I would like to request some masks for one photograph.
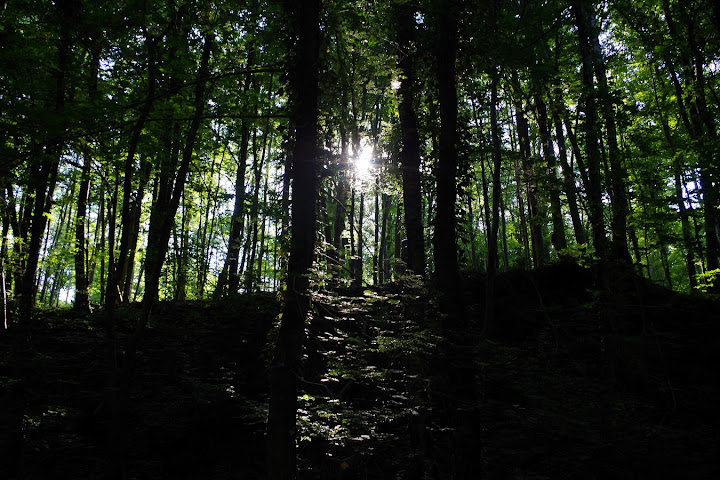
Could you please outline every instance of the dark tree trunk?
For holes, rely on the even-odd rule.
[[[131,201],[131,207],[129,221],[128,225],[123,225],[123,229],[127,228],[128,232],[128,248],[125,259],[124,264],[121,269],[120,285],[118,287],[121,294],[121,301],[126,304],[129,303],[134,278],[135,262],[140,229],[142,210],[142,202],[148,182],[149,182],[152,168],[151,162],[145,161],[140,169],[137,190]]]
[[[586,10],[592,54],[593,67],[597,84],[598,99],[605,123],[607,142],[607,150],[610,169],[609,182],[612,212],[611,226],[612,240],[611,249],[614,257],[631,263],[627,240],[627,217],[629,208],[626,191],[625,180],[625,173],[622,160],[622,156],[617,139],[617,131],[613,101],[608,85],[605,61],[599,41],[594,8],[591,3]]]
[[[582,60],[582,84],[584,101],[582,106],[585,114],[585,118],[583,126],[585,131],[585,149],[587,173],[585,187],[594,247],[599,257],[606,257],[609,252],[609,248],[605,230],[602,197],[602,186],[601,173],[602,157],[600,149],[600,132],[597,107],[597,95],[594,83],[593,52],[590,39],[591,29],[590,20],[588,16],[588,8],[593,8],[592,2],[588,0],[573,0],[573,8],[577,28],[579,48]]]
[[[86,269],[87,245],[85,229],[87,214],[87,205],[90,183],[90,164],[91,160],[87,154],[84,157],[84,162],[81,175],[77,206],[75,230],[75,246],[76,252],[74,257],[75,271],[75,296],[74,309],[80,311],[89,311],[89,283],[88,274]]]
[[[558,147],[559,155],[563,178],[563,185],[572,222],[575,239],[577,244],[581,245],[586,243],[587,241],[578,206],[576,185],[574,172],[568,160],[567,149],[565,143],[565,137],[561,118],[557,111],[553,113],[553,119]]]
[[[198,230],[197,235],[199,239],[198,245],[197,274],[197,291],[200,299],[204,298],[206,285],[210,266],[210,251],[214,236],[215,230],[214,226],[217,217],[216,213],[218,205],[218,200],[221,183],[220,178],[221,172],[219,172],[219,177],[215,189],[214,194],[208,198],[208,202],[212,202],[212,206],[206,205],[204,209],[204,220]],[[213,156],[209,174],[210,179],[214,178],[217,157]],[[227,145],[223,150],[220,161],[222,165],[227,149]]]
[[[213,34],[206,34],[204,38],[204,45],[200,64],[198,69],[194,100],[194,113],[188,130],[185,134],[185,140],[179,165],[175,165],[174,160],[164,166],[165,171],[160,173],[160,183],[151,216],[149,226],[147,251],[145,263],[145,294],[143,300],[143,315],[136,329],[136,333],[141,333],[144,327],[152,305],[157,301],[160,277],[168,247],[168,243],[176,215],[184,190],[199,128],[201,123],[205,105],[206,78],[209,70],[209,62],[213,41]]]
[[[248,221],[248,233],[245,251],[247,254],[247,260],[246,267],[244,271],[244,286],[245,292],[249,293],[253,291],[255,275],[255,263],[257,255],[258,239],[259,203],[259,199],[262,167],[264,160],[264,149],[263,156],[258,156],[258,148],[257,129],[254,129],[253,136],[253,165],[252,169],[253,175],[253,192],[251,206]]]
[[[300,4],[286,3],[288,17],[294,20],[297,33],[297,42],[295,46],[295,68],[291,81],[296,129],[292,175],[293,183],[292,226],[286,297],[283,308],[283,313],[270,375],[270,396],[267,435],[267,479],[272,480],[287,480],[295,477],[296,467],[295,447],[296,439],[297,386],[306,316],[309,308],[309,271],[312,265],[315,239],[317,181],[317,138],[319,53],[320,37],[320,0],[311,0]]]
[[[393,254],[394,260],[393,269],[393,273],[396,279],[401,272],[399,262],[402,258],[402,241],[401,239],[402,209],[401,201],[396,203],[396,214],[394,234],[394,247]]]
[[[117,260],[108,274],[110,279],[106,296],[106,303],[116,302],[121,293],[120,289],[124,290],[132,249],[134,257],[133,245],[137,240],[137,228],[133,216],[136,210],[139,215],[139,209],[134,209],[132,205],[133,179],[135,175],[134,163],[141,136],[147,119],[153,106],[156,86],[156,46],[157,40],[152,38],[146,38],[146,43],[148,50],[148,89],[146,99],[130,138],[124,168],[123,195],[120,224],[122,229],[120,239],[120,247]],[[109,244],[110,249],[114,248],[114,244]],[[142,198],[137,194],[136,199]],[[137,223],[139,227],[139,217]]]
[[[354,283],[357,260],[356,255],[356,247],[355,238],[356,232],[355,217],[356,219],[355,206],[356,201],[355,198],[355,189],[351,187],[350,198],[349,227],[350,235],[350,271],[351,281],[353,281]]]
[[[389,281],[388,254],[388,220],[391,203],[391,199],[390,195],[383,193],[382,196],[381,232],[380,239],[380,246],[378,264],[379,262],[379,282],[382,283]]]
[[[453,328],[459,327],[462,321],[462,304],[460,296],[456,233],[456,210],[458,158],[457,151],[457,121],[458,111],[455,72],[455,63],[457,47],[458,8],[454,0],[441,2],[437,35],[436,55],[438,90],[441,120],[439,146],[439,158],[437,174],[437,193],[436,198],[437,208],[435,217],[434,250],[435,269],[439,288],[442,295],[442,308],[449,313],[448,327]]]
[[[408,265],[413,272],[418,275],[425,275],[425,253],[422,212],[420,164],[420,141],[417,126],[417,119],[413,103],[414,95],[414,50],[413,43],[415,28],[415,9],[408,4],[402,4],[395,8],[399,54],[398,65],[403,75],[398,92],[400,99],[398,111],[400,121],[402,144],[400,154],[400,165],[402,177],[405,227],[407,237]]]
[[[0,244],[0,302],[2,302],[2,321],[4,329],[8,328],[7,298],[6,279],[6,260],[8,252],[7,246],[10,221],[10,215],[2,215],[2,240]],[[4,190],[0,190],[0,203],[4,204],[6,202]]]
[[[375,182],[375,190],[374,194],[375,198],[374,221],[374,243],[373,266],[373,285],[378,285],[379,283],[378,271],[379,259],[379,251],[380,219],[380,209],[379,188],[380,190],[379,181],[379,175],[376,173]]]
[[[543,236],[543,223],[540,211],[540,203],[538,197],[538,188],[534,162],[532,157],[529,128],[529,124],[522,106],[519,102],[516,102],[516,124],[518,135],[518,141],[522,165],[522,179],[525,192],[527,199],[527,205],[529,217],[528,221],[529,225],[532,257],[534,266],[537,267],[543,264],[545,260],[545,244]],[[516,77],[512,83],[518,84]]]
[[[486,171],[486,155],[481,155],[479,161],[481,172],[480,184],[478,189],[478,193],[482,192],[481,194],[483,201],[483,213],[481,217],[486,228],[484,230],[485,243],[487,246],[488,229],[491,222],[490,203],[489,190]],[[518,199],[521,211],[522,227],[522,236],[525,241],[527,239],[523,200],[518,189]],[[482,119],[478,114],[475,102],[473,99],[472,107],[475,124],[482,132],[483,126]],[[518,188],[520,188],[518,182]]]
[[[557,163],[550,133],[550,129],[546,103],[542,95],[539,93],[535,95],[535,101],[537,114],[538,126],[542,148],[542,153],[546,163],[545,183],[547,186],[548,195],[550,202],[550,211],[552,222],[552,227],[551,242],[556,252],[563,250],[567,248],[567,243],[565,235],[565,228],[561,209],[559,181],[557,177],[556,168]]]
[[[263,212],[261,219],[259,239],[259,246],[257,259],[256,276],[255,284],[257,290],[264,290],[263,286],[265,282],[263,277],[264,263],[264,258],[266,251],[266,233],[267,213]],[[268,205],[269,167],[269,161],[265,163],[265,179],[263,189],[263,196],[262,205],[264,206]],[[269,123],[266,128],[269,132]],[[265,155],[263,152],[263,158]]]
[[[26,209],[32,220],[24,223],[29,226],[29,237],[25,267],[18,290],[19,294],[20,318],[29,319],[37,294],[36,278],[43,235],[53,203],[53,196],[57,180],[60,160],[64,147],[64,132],[66,121],[64,117],[66,90],[66,78],[71,46],[71,38],[72,18],[75,13],[75,5],[67,0],[55,2],[60,30],[58,39],[57,64],[53,73],[55,80],[55,98],[52,107],[58,123],[48,135],[44,146],[37,152],[36,163],[31,169],[28,195],[26,197],[31,199]]]
[[[9,184],[4,188],[3,192],[5,196],[6,218],[9,223],[14,236],[13,249],[14,254],[19,258],[21,258],[21,242],[18,240],[23,239],[18,218],[18,214],[16,210],[16,201],[13,192],[13,186]],[[16,280],[20,274],[19,272],[19,265],[9,269],[9,274],[6,273],[7,290],[11,289],[10,287],[16,288],[18,286]]]
[[[241,135],[239,158],[237,160],[237,166],[235,182],[235,198],[228,242],[228,250],[224,266],[219,277],[214,296],[218,298],[228,294],[237,294],[240,282],[239,262],[244,227],[245,205],[246,194],[245,189],[245,183],[250,135],[249,121],[242,118],[240,127]],[[252,85],[252,75],[248,73],[244,77],[243,92],[248,92]],[[247,64],[249,68],[253,66],[255,49],[251,46],[248,50]]]
[[[365,205],[364,192],[360,191],[360,195],[359,212],[357,222],[357,233],[358,237],[357,244],[357,254],[354,260],[353,273],[353,284],[354,288],[358,289],[362,288],[364,272],[364,255],[365,243],[363,233],[363,225]]]
[[[105,234],[106,230],[106,219],[107,221],[105,191],[104,187],[101,191],[99,205],[99,217],[100,237],[96,247],[96,251],[99,252],[100,264],[100,276],[99,280],[100,292],[100,304],[105,306],[106,280],[106,264],[105,260],[106,238]],[[92,285],[94,274],[94,265],[90,273],[90,281]],[[98,255],[96,253],[95,258],[96,259]]]
[[[335,209],[333,223],[333,260],[335,264],[333,268],[333,277],[337,276],[338,272],[341,271],[344,260],[344,248],[342,240],[342,234],[345,228],[348,193],[349,188],[342,164],[341,169],[337,181],[335,201]],[[341,162],[345,162],[347,152],[346,151]]]
[[[493,171],[492,215],[488,227],[488,254],[487,279],[485,297],[485,317],[483,331],[483,335],[487,336],[491,335],[494,327],[495,317],[494,287],[496,274],[498,267],[498,232],[499,228],[501,195],[500,172],[502,159],[500,133],[497,119],[498,97],[498,87],[499,75],[494,66],[491,78],[491,93],[490,118],[492,149]]]
[[[87,148],[83,155],[83,165],[77,206],[75,238],[75,296],[74,309],[81,311],[89,311],[89,290],[90,284],[88,254],[86,235],[87,208],[90,186],[91,149]],[[92,60],[89,78],[90,85],[88,94],[93,105],[97,101],[99,65],[100,57],[100,45],[98,35],[93,35],[91,48]]]

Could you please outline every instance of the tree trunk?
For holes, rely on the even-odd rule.
[[[320,0],[310,0],[299,5],[291,2],[286,3],[288,17],[294,20],[297,31],[297,42],[295,46],[295,73],[292,80],[296,132],[293,159],[293,176],[292,229],[288,270],[288,286],[282,314],[282,318],[270,374],[270,395],[267,434],[267,479],[272,480],[287,480],[295,477],[296,469],[295,445],[296,439],[297,385],[306,317],[309,306],[309,271],[312,266],[315,238],[317,179],[318,100],[319,92],[318,86],[320,31]]]
[[[586,15],[591,46],[593,68],[597,82],[597,94],[600,106],[605,122],[608,159],[610,167],[609,181],[612,212],[611,226],[612,240],[611,249],[614,257],[631,263],[627,240],[627,218],[629,207],[626,191],[625,180],[625,173],[622,160],[622,156],[617,139],[617,130],[612,96],[608,86],[605,62],[599,41],[594,8],[591,4],[587,6]]]
[[[228,294],[233,294],[237,293],[240,282],[239,262],[244,228],[245,202],[245,178],[247,165],[250,134],[248,120],[241,119],[241,141],[235,181],[235,198],[228,242],[228,250],[224,266],[219,279],[214,296],[218,298]],[[249,72],[244,78],[243,92],[248,92],[252,85],[252,76]],[[255,49],[251,46],[248,51],[247,64],[249,68],[253,66]]]
[[[356,257],[356,248],[355,237],[356,233],[355,220],[356,216],[355,209],[355,189],[352,187],[350,194],[349,228],[350,234],[350,271],[351,281],[354,282],[356,265],[357,260]]]
[[[212,207],[206,204],[204,209],[201,208],[201,212],[204,211],[204,220],[198,230],[197,235],[199,239],[198,245],[197,274],[197,291],[200,299],[204,298],[205,291],[210,265],[210,250],[214,233],[214,224],[217,217],[216,213],[221,182],[221,178],[222,172],[218,172],[218,179],[213,196],[208,198],[208,202],[212,201]],[[211,182],[215,174],[216,161],[217,157],[213,156],[208,177]],[[220,161],[221,165],[223,163],[227,149],[225,145]]]
[[[485,315],[483,331],[483,336],[490,336],[493,331],[495,320],[494,283],[498,266],[498,237],[501,195],[500,172],[502,159],[500,134],[497,119],[498,97],[498,86],[499,74],[494,66],[491,76],[491,93],[490,118],[493,168],[492,218],[488,226],[488,254],[487,279],[485,297]]]
[[[117,261],[108,273],[109,277],[112,277],[112,288],[108,288],[106,302],[116,302],[119,295],[124,292],[131,261],[130,256],[134,254],[133,244],[137,243],[137,230],[139,226],[139,218],[135,221],[132,214],[140,212],[139,208],[135,208],[131,205],[133,189],[133,179],[135,175],[135,158],[144,127],[153,105],[155,96],[157,67],[156,56],[156,47],[157,40],[148,36],[145,40],[148,50],[148,80],[147,95],[138,119],[135,124],[129,143],[124,167],[123,198],[121,210],[121,225],[120,248]],[[141,196],[138,190],[137,201],[141,201]],[[110,244],[109,248],[114,248],[114,244]]]
[[[379,174],[376,174],[375,179],[375,187],[374,198],[375,202],[374,217],[374,243],[373,266],[373,285],[377,286],[379,282],[378,268],[379,264],[379,246],[380,218],[379,179]]]
[[[257,261],[256,276],[255,284],[257,289],[264,290],[263,286],[264,284],[263,275],[264,259],[266,247],[265,248],[266,240],[266,224],[268,220],[266,212],[263,212],[260,229],[259,250]],[[268,203],[269,169],[270,163],[269,161],[265,163],[265,178],[263,190],[263,196],[262,205],[267,207]],[[269,131],[269,123],[265,128]],[[263,152],[263,158],[265,155]]]
[[[131,206],[128,223],[127,225],[123,225],[123,229],[127,228],[128,232],[128,245],[124,263],[121,267],[119,291],[121,292],[121,301],[126,304],[129,302],[134,278],[135,264],[135,260],[139,238],[142,210],[142,202],[152,169],[152,164],[148,161],[144,161],[137,176],[138,178],[138,184],[137,189],[131,201]]]
[[[529,124],[524,112],[523,107],[518,101],[515,105],[516,115],[516,124],[518,135],[518,141],[521,158],[522,168],[522,179],[527,201],[532,258],[534,267],[540,267],[545,261],[545,245],[543,235],[543,223],[540,211],[540,203],[538,197],[538,188],[534,163],[532,157],[529,128]],[[517,84],[517,78],[514,78],[512,83]]]
[[[603,213],[601,172],[602,158],[600,148],[600,131],[598,122],[597,101],[597,95],[593,78],[593,52],[590,39],[591,27],[587,9],[593,7],[592,2],[588,0],[573,0],[573,8],[577,28],[579,48],[582,60],[582,84],[584,100],[583,105],[583,110],[585,114],[584,126],[585,134],[585,147],[587,174],[587,182],[585,186],[594,247],[599,257],[606,257],[609,252]]]
[[[403,4],[395,7],[398,48],[399,53],[398,66],[403,76],[398,91],[400,99],[398,109],[401,131],[402,146],[400,153],[400,164],[403,188],[403,195],[405,228],[407,237],[408,265],[416,275],[425,275],[425,252],[423,228],[420,165],[420,141],[417,126],[417,119],[413,103],[415,93],[414,80],[414,51],[413,44],[415,29],[415,9],[408,4]]]
[[[90,180],[90,159],[88,155],[84,155],[84,162],[81,175],[77,206],[75,230],[75,254],[74,258],[75,270],[75,296],[74,309],[78,311],[89,311],[89,285],[88,274],[86,270],[87,246],[86,234],[85,230],[87,213],[87,203],[89,194]]]
[[[458,166],[457,143],[457,122],[458,110],[455,71],[455,63],[457,47],[458,8],[454,0],[444,0],[439,13],[438,37],[436,48],[437,79],[441,122],[439,144],[439,158],[437,174],[437,186],[434,243],[435,270],[441,295],[441,308],[449,314],[447,328],[457,328],[462,326],[462,300],[459,287],[459,275],[457,254],[456,225],[457,170]]]
[[[106,280],[105,275],[106,269],[105,253],[106,247],[106,239],[105,235],[106,229],[106,223],[107,217],[105,213],[106,207],[105,188],[102,188],[100,196],[98,217],[99,215],[100,237],[98,242],[96,245],[96,253],[99,252],[100,264],[100,276],[99,281],[100,297],[99,301],[100,305],[105,305]],[[93,267],[90,272],[90,283],[92,284],[95,268],[93,263]],[[94,260],[97,260],[98,254],[94,254]]]
[[[363,227],[365,204],[364,192],[360,191],[360,196],[359,213],[357,221],[357,233],[358,237],[357,242],[357,253],[353,270],[353,284],[354,288],[358,289],[362,288],[364,273],[364,255],[365,245]]]
[[[379,282],[382,283],[389,281],[388,254],[388,219],[391,206],[391,199],[390,195],[383,193],[382,196],[382,205],[380,247],[378,264],[379,262]]]
[[[553,111],[553,119],[559,154],[559,158],[561,166],[563,178],[563,184],[574,232],[575,239],[577,244],[582,245],[587,242],[586,236],[578,208],[577,193],[574,172],[569,163],[567,153],[567,149],[565,143],[565,139],[561,117],[557,111]]]
[[[535,98],[538,126],[542,148],[542,153],[546,163],[545,181],[550,202],[550,211],[552,222],[552,227],[551,242],[556,252],[567,249],[567,243],[565,235],[565,228],[561,211],[560,192],[556,170],[556,159],[550,133],[549,121],[546,104],[541,94],[537,93]]]
[[[0,244],[0,300],[2,303],[2,320],[4,329],[8,329],[8,318],[7,307],[8,303],[7,299],[6,278],[6,259],[8,252],[7,244],[10,221],[9,215],[2,215],[2,240]],[[2,203],[5,203],[5,198],[4,191],[2,191]]]
[[[66,90],[66,77],[71,47],[71,38],[72,18],[75,13],[75,6],[70,0],[57,1],[55,6],[58,14],[59,31],[57,65],[54,69],[55,85],[55,96],[52,110],[59,124],[49,133],[45,144],[34,161],[36,164],[32,166],[27,198],[31,199],[27,207],[32,219],[29,225],[29,238],[25,268],[18,291],[19,295],[20,318],[29,319],[37,294],[36,278],[43,235],[53,203],[53,196],[56,186],[61,155],[64,149],[64,134],[66,121],[64,117]]]

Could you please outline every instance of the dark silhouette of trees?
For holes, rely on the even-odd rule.
[[[50,3],[8,2],[0,14],[0,291],[6,328],[31,320],[35,308],[73,304],[80,313],[105,308],[108,349],[124,350],[124,356],[108,353],[109,387],[130,398],[133,364],[157,300],[229,299],[262,290],[281,292],[285,301],[273,368],[270,438],[274,479],[292,476],[294,404],[305,320],[311,310],[310,293],[334,291],[356,294],[367,288],[403,284],[407,272],[431,281],[451,329],[466,331],[460,294],[467,271],[479,271],[484,277],[484,333],[491,336],[495,322],[495,278],[501,271],[546,266],[562,258],[591,259],[632,266],[636,274],[679,291],[716,291],[720,286],[720,225],[718,179],[718,53],[720,46],[717,2],[664,0],[547,2],[476,0],[422,0],[418,2],[245,2],[143,2],[64,0]],[[116,309],[140,300],[143,308],[126,345],[118,344]],[[114,399],[118,452],[123,441],[121,421],[130,404]]]

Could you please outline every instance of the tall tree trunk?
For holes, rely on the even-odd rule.
[[[374,243],[373,266],[373,285],[377,286],[379,283],[378,273],[379,259],[379,251],[380,213],[380,205],[379,192],[380,188],[379,183],[379,174],[376,174],[375,179],[375,190],[374,194],[375,198],[374,223]]]
[[[29,238],[25,268],[21,280],[19,295],[20,318],[29,319],[37,294],[36,278],[43,235],[53,202],[53,197],[57,180],[60,161],[64,147],[65,122],[64,115],[66,93],[66,76],[70,53],[72,22],[76,6],[70,0],[61,0],[55,3],[60,31],[58,40],[57,65],[53,73],[55,80],[55,96],[52,109],[58,123],[48,135],[46,143],[34,160],[35,164],[31,168],[31,176],[27,198],[31,200],[27,207],[32,219],[29,223]]]
[[[10,223],[10,215],[2,215],[2,239],[0,243],[0,302],[2,302],[2,320],[4,329],[8,329],[8,318],[7,307],[8,303],[7,299],[6,278],[6,259],[8,255],[8,235]],[[4,190],[0,190],[1,195],[0,197],[1,203],[6,203]]]
[[[393,272],[394,278],[398,278],[399,273],[401,273],[400,268],[400,261],[403,255],[402,252],[401,228],[402,220],[402,204],[398,201],[396,204],[396,214],[394,234],[394,246],[393,255],[394,259],[393,268]]]
[[[309,308],[309,271],[312,265],[315,242],[317,179],[318,102],[319,90],[318,86],[320,31],[320,0],[309,0],[300,4],[290,2],[286,3],[288,17],[294,20],[297,33],[294,58],[295,70],[291,86],[293,94],[296,131],[293,161],[292,231],[288,269],[288,286],[282,314],[282,318],[270,374],[270,396],[267,435],[267,479],[272,480],[288,480],[295,477],[296,469],[295,444],[296,440],[297,386],[306,316]]]
[[[350,87],[348,83],[349,75],[347,71],[345,59],[346,53],[344,41],[340,38],[336,44],[337,58],[341,80],[340,117],[338,123],[338,131],[340,139],[340,157],[336,165],[337,170],[335,177],[336,191],[334,199],[334,215],[332,223],[332,246],[331,250],[332,278],[336,281],[345,264],[345,246],[342,239],[342,235],[345,229],[348,205],[349,181],[350,170],[349,161],[348,134],[347,130],[349,122],[347,108],[347,100]]]
[[[561,117],[555,108],[553,114],[553,120],[558,148],[563,180],[563,185],[572,223],[576,243],[583,246],[587,241],[585,233],[578,207],[577,194],[574,172],[568,160],[567,149],[565,143],[565,137]]]
[[[253,177],[251,209],[248,215],[248,231],[245,252],[246,266],[243,271],[244,275],[244,286],[245,292],[250,293],[253,289],[253,283],[255,275],[254,271],[257,248],[259,210],[260,176],[263,160],[258,154],[258,148],[257,129],[253,128],[253,164],[252,169]]]
[[[355,237],[356,233],[355,218],[356,218],[355,207],[356,200],[355,199],[355,190],[356,189],[352,188],[350,194],[350,205],[349,220],[350,242],[350,266],[351,282],[355,277],[355,272],[357,259],[356,258],[356,248]]]
[[[417,119],[413,103],[415,94],[414,61],[415,56],[413,44],[416,25],[414,8],[407,2],[395,7],[398,48],[399,54],[398,65],[402,73],[402,77],[398,91],[400,99],[398,110],[400,122],[402,144],[400,154],[400,164],[403,187],[403,195],[405,228],[407,237],[408,265],[416,275],[425,275],[425,252],[422,213],[420,161],[420,141],[417,126]]]
[[[185,192],[183,192],[181,203],[180,223],[179,227],[175,224],[173,227],[173,235],[175,246],[175,260],[176,264],[175,279],[175,285],[174,300],[179,301],[185,301],[187,293],[187,241],[188,235],[187,228],[187,205]]]
[[[91,150],[89,146],[83,154],[83,165],[78,196],[75,238],[75,296],[74,309],[80,311],[88,311],[90,307],[89,300],[89,290],[90,286],[88,252],[86,236],[87,208],[90,186]],[[101,48],[98,35],[94,34],[91,38],[92,44],[91,50],[92,60],[89,78],[89,98],[93,105],[97,103],[99,65]]]
[[[379,282],[384,283],[389,280],[388,255],[388,219],[391,206],[391,199],[390,195],[383,193],[382,196],[382,205],[380,247],[378,263],[379,263]]]
[[[593,78],[593,52],[590,39],[591,27],[588,10],[594,7],[591,0],[574,0],[572,4],[577,28],[579,48],[582,60],[582,84],[584,100],[583,105],[583,110],[585,114],[584,126],[585,134],[585,146],[587,173],[585,187],[594,247],[599,257],[606,257],[609,252],[603,213],[601,172],[602,158],[600,148],[600,130],[598,121],[597,102],[597,95]]]
[[[485,238],[485,243],[487,246],[488,227],[490,224],[491,213],[490,212],[490,201],[485,162],[486,164],[486,155],[481,154],[479,161],[481,172],[480,185],[477,186],[478,194],[483,200],[483,214],[480,216],[485,226],[483,234]],[[525,222],[524,206],[522,198],[520,194],[520,184],[518,180],[518,201],[521,212],[522,226],[522,237],[526,242],[527,238]],[[482,119],[478,114],[475,99],[471,100],[473,114],[475,126],[483,133],[483,126]]]
[[[458,166],[457,143],[457,122],[458,110],[455,71],[455,62],[457,50],[458,7],[454,0],[444,0],[440,5],[436,50],[438,93],[441,120],[439,146],[439,158],[437,174],[437,186],[434,243],[435,270],[441,295],[442,309],[449,313],[448,328],[462,327],[462,302],[459,286],[459,275],[457,253],[456,221],[457,173]]]
[[[545,262],[545,244],[543,236],[543,222],[540,210],[540,202],[538,196],[538,188],[534,163],[531,150],[529,124],[522,106],[518,101],[515,105],[516,115],[516,124],[518,135],[518,141],[522,166],[522,178],[527,201],[532,258],[534,266],[538,267]],[[517,84],[517,73],[513,73],[513,84]]]
[[[685,204],[686,200],[683,195],[682,188],[682,178],[677,159],[674,168],[674,184],[676,200],[679,209],[679,213],[684,244],[686,263],[686,267],[690,289],[692,290],[697,284],[695,264],[695,251],[687,209]]]
[[[622,154],[618,145],[616,121],[612,96],[608,85],[605,61],[599,41],[594,8],[591,4],[587,6],[586,15],[588,23],[588,32],[592,50],[592,58],[593,68],[597,82],[597,96],[605,123],[608,159],[610,168],[609,181],[612,213],[611,226],[612,240],[611,249],[614,257],[631,263],[627,240],[627,217],[629,209],[625,183],[625,173],[622,158]]]
[[[156,55],[157,39],[148,37],[144,40],[148,50],[148,80],[147,95],[138,119],[135,124],[129,142],[124,167],[123,198],[121,210],[121,226],[120,247],[117,260],[108,274],[110,280],[106,296],[106,303],[116,302],[124,286],[130,261],[130,253],[132,249],[133,240],[136,236],[137,231],[133,217],[134,210],[131,205],[133,190],[133,179],[135,175],[135,158],[145,123],[151,111],[154,102],[156,85],[156,73],[157,68]],[[114,244],[110,244],[109,248],[114,248]],[[140,199],[139,194],[136,198]]]
[[[105,238],[107,216],[106,213],[106,205],[105,188],[102,188],[101,191],[99,203],[99,212],[98,212],[100,228],[100,237],[98,242],[96,245],[96,252],[100,252],[93,255],[95,260],[99,255],[100,263],[100,276],[99,281],[100,297],[99,301],[100,305],[105,305],[106,280],[105,275],[106,262],[105,258],[106,248],[106,236]],[[92,285],[94,275],[94,265],[90,272],[90,281]]]
[[[259,250],[257,259],[256,278],[255,283],[258,290],[266,290],[262,287],[265,283],[263,275],[264,263],[264,258],[266,251],[266,223],[268,223],[268,216],[266,211],[264,211],[262,217],[260,229]],[[270,163],[268,160],[265,164],[265,179],[263,189],[263,196],[262,205],[264,206],[268,205],[268,189],[269,183]],[[269,122],[266,126],[266,130],[269,130]],[[264,152],[262,157],[265,157]]]
[[[246,193],[245,188],[245,178],[247,165],[250,135],[249,120],[241,119],[241,134],[240,151],[237,166],[235,182],[235,198],[228,242],[228,250],[224,266],[219,279],[214,296],[218,298],[227,294],[233,294],[237,293],[240,282],[239,262],[244,228],[245,204]],[[252,74],[246,73],[242,92],[248,92],[252,85]],[[250,69],[254,64],[254,49],[251,45],[248,51],[247,65]]]
[[[184,136],[185,140],[179,165],[175,171],[175,161],[165,166],[166,171],[160,173],[160,183],[157,196],[151,215],[148,234],[148,241],[145,265],[145,295],[143,299],[143,313],[133,336],[136,341],[144,329],[152,306],[157,300],[161,270],[164,263],[168,247],[168,242],[177,211],[184,191],[190,165],[193,155],[198,131],[201,123],[205,105],[206,78],[209,71],[209,61],[214,39],[214,33],[209,33],[204,36],[204,44],[197,76],[197,84],[193,101],[194,111],[190,125]]]
[[[200,299],[204,298],[206,284],[210,266],[210,251],[214,234],[214,226],[217,215],[216,213],[221,182],[220,180],[222,172],[218,172],[218,180],[212,197],[208,197],[208,202],[212,201],[212,207],[207,205],[200,211],[204,211],[204,220],[198,231],[199,243],[198,248],[197,279],[197,291]],[[211,182],[215,174],[216,161],[217,157],[213,155],[209,176]],[[220,162],[222,165],[228,147],[224,147]]]
[[[2,191],[4,193],[6,214],[4,217],[8,220],[12,231],[15,238],[13,244],[13,251],[16,258],[22,258],[21,254],[22,236],[18,216],[16,209],[16,201],[13,192],[13,185],[7,184]],[[12,286],[14,290],[18,285],[16,281],[18,276],[22,275],[20,265],[13,265],[8,274],[6,272],[7,291]]]
[[[497,119],[498,97],[498,87],[499,75],[495,66],[491,74],[491,93],[490,118],[493,168],[492,218],[488,226],[488,254],[487,279],[485,297],[485,315],[483,331],[484,336],[492,335],[495,322],[495,279],[498,266],[498,233],[499,227],[501,194],[500,175],[501,164],[502,160],[500,134]]]
[[[354,288],[358,289],[362,288],[364,273],[364,258],[365,242],[364,238],[363,225],[365,205],[365,199],[364,192],[361,190],[360,195],[359,212],[357,222],[357,233],[358,237],[357,242],[357,253],[353,270],[353,284]]]
[[[546,163],[545,181],[550,202],[550,211],[552,222],[552,227],[551,242],[556,252],[567,249],[567,243],[565,235],[565,227],[561,210],[559,181],[557,177],[556,168],[557,163],[551,138],[547,106],[544,99],[540,93],[536,93],[535,98],[538,126],[542,148],[542,153]]]
[[[77,206],[75,230],[75,253],[74,257],[75,273],[75,296],[74,309],[78,311],[89,311],[89,282],[88,273],[86,269],[87,247],[86,233],[85,232],[87,212],[87,203],[89,194],[90,180],[90,159],[88,155],[84,155],[84,162],[81,175]]]
[[[128,224],[122,227],[128,230],[128,244],[125,259],[121,269],[120,285],[118,287],[121,294],[121,302],[127,304],[130,300],[130,295],[133,283],[135,270],[135,260],[139,238],[142,212],[142,202],[148,182],[149,182],[152,169],[152,164],[147,160],[143,162],[138,175],[138,184],[137,189],[132,198]]]

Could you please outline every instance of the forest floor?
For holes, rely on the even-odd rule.
[[[466,276],[463,287],[468,330],[444,332],[434,297],[425,286],[411,278],[376,289],[340,293],[317,292],[308,328],[299,405],[299,479],[596,479],[720,478],[720,374],[720,301],[678,294],[650,284],[621,269],[560,263],[537,271],[503,273],[496,282],[496,327],[489,339],[481,337],[484,281],[481,276]],[[274,295],[256,294],[221,301],[163,302],[156,306],[140,348],[138,373],[130,399],[127,462],[130,479],[258,479],[264,476],[264,432],[267,409],[267,375],[279,306]],[[106,478],[111,410],[108,404],[109,352],[102,311],[82,316],[69,310],[41,311],[33,321],[17,324],[0,334],[0,479]],[[127,335],[141,310],[135,305],[120,310],[119,338]]]

